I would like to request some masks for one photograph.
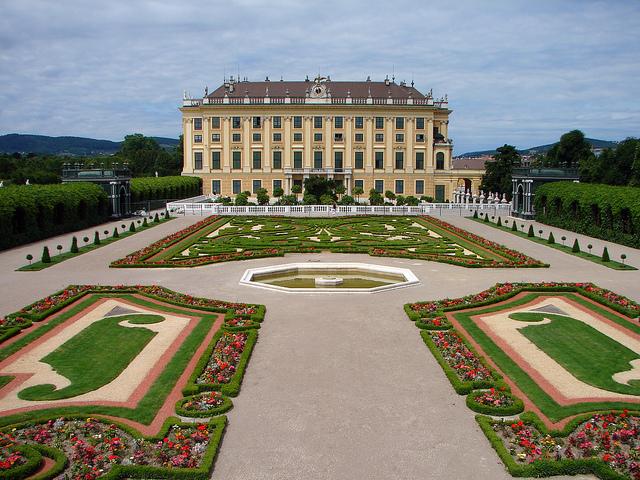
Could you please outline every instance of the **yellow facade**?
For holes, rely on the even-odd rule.
[[[355,186],[360,186],[367,196],[370,189],[375,188],[383,193],[388,190],[396,194],[433,197],[438,201],[451,200],[455,188],[462,184],[477,191],[482,171],[458,171],[451,168],[452,144],[448,137],[449,111],[447,101],[392,99],[308,98],[242,97],[229,99],[226,95],[222,98],[185,99],[183,108],[184,160],[183,175],[198,176],[203,179],[203,193],[233,196],[242,191],[256,192],[257,188],[266,188],[270,195],[278,185],[289,195],[294,184],[300,184],[309,176],[319,175],[342,181],[348,194],[353,195]],[[240,81],[238,91],[244,85]]]

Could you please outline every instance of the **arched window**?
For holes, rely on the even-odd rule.
[[[444,164],[445,160],[444,153],[439,151],[436,155],[436,170],[444,170]]]

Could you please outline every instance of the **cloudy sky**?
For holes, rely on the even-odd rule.
[[[176,138],[180,132],[180,103],[184,89],[200,97],[206,84],[211,90],[221,84],[225,73],[246,76],[251,80],[275,79],[300,80],[320,72],[336,80],[381,80],[395,71],[396,81],[413,79],[422,93],[432,88],[437,97],[447,93],[453,113],[449,130],[457,153],[509,144],[525,147],[551,142],[570,129],[579,128],[592,138],[617,139],[640,135],[640,1],[528,1],[504,0],[435,2],[392,0],[351,1],[259,0],[196,1],[128,0],[91,1],[1,0],[0,5],[0,132],[84,136],[117,140],[132,132]]]

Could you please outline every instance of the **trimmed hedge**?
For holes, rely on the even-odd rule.
[[[174,176],[168,176],[164,177],[149,177],[133,178],[131,181],[131,201],[136,202],[161,199],[180,199],[192,197],[200,195],[202,190],[202,180],[198,177]]]
[[[83,183],[48,185],[29,185],[11,186],[0,189],[0,250],[88,227],[104,222],[109,216],[108,196],[102,188],[94,184],[81,182]]]
[[[570,182],[553,182],[539,187],[536,191],[534,203],[537,221],[583,234],[640,249],[640,189],[636,187],[628,187],[593,184],[581,184]]]
[[[524,409],[524,405],[523,401],[509,392],[505,391],[498,392],[501,394],[509,396],[513,400],[513,404],[505,407],[500,407],[482,404],[476,401],[477,397],[481,396],[487,392],[481,390],[480,391],[476,391],[469,394],[466,399],[466,405],[472,410],[478,413],[497,416],[508,416],[521,413]]]

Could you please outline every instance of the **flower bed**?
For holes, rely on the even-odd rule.
[[[640,479],[640,417],[630,414],[626,411],[605,413],[582,418],[570,426],[571,432],[561,435],[557,432],[548,433],[539,422],[524,416],[520,420],[511,422],[496,422],[481,416],[478,420],[482,428],[503,460],[512,475],[523,476],[534,476],[583,473],[591,472],[603,478],[623,478]]]
[[[239,315],[235,314],[225,316],[225,321],[224,326],[227,330],[232,331],[239,331],[249,329],[253,329],[260,328],[260,323],[251,319],[250,315]]]
[[[204,384],[224,384],[228,383],[236,372],[236,369],[246,344],[247,338],[247,333],[236,333],[224,332],[215,345],[212,353],[204,370],[197,379],[195,383]]]
[[[466,404],[470,409],[483,414],[503,416],[519,414],[524,410],[524,406],[523,402],[508,391],[506,385],[501,387],[473,392],[467,396]]]
[[[233,405],[230,399],[218,391],[209,391],[199,394],[187,397],[177,402],[176,407],[176,414],[186,417],[209,417],[223,413],[231,409]]]
[[[427,317],[423,317],[419,318],[416,322],[416,327],[427,330],[447,330],[451,328],[451,324],[447,318],[443,315],[431,315]]]
[[[64,478],[90,480],[96,479],[107,475],[119,477],[116,472],[126,476],[139,477],[208,478],[210,466],[227,419],[223,417],[215,422],[195,424],[179,424],[167,425],[167,430],[163,436],[149,439],[135,436],[132,432],[117,425],[94,419],[59,418],[40,423],[32,423],[14,427],[10,433],[15,445],[32,445],[53,447],[63,452],[68,461],[63,473]],[[14,466],[4,473],[17,473]],[[16,476],[12,478],[25,478],[22,476]]]
[[[523,291],[571,291],[580,293],[621,313],[630,318],[638,317],[640,313],[640,305],[625,297],[590,283],[543,282],[545,283],[508,283],[498,284],[480,293],[453,299],[446,299],[429,302],[419,302],[406,305],[405,310],[413,320],[426,316],[434,312],[440,312],[456,310],[495,303],[508,299]]]

